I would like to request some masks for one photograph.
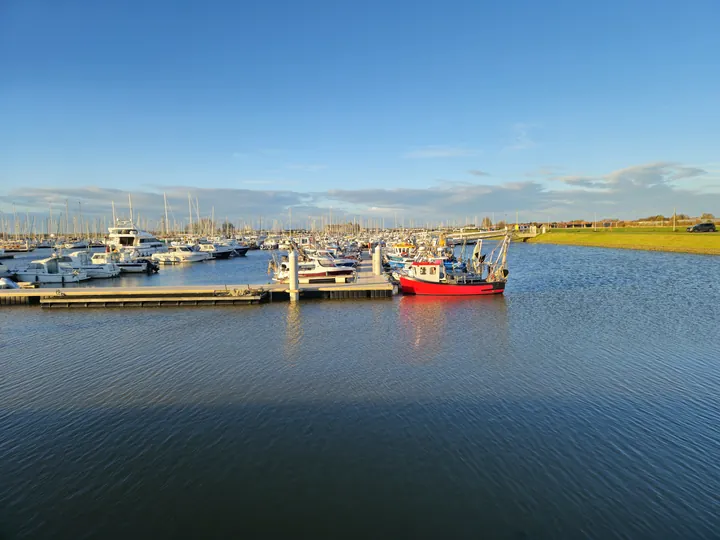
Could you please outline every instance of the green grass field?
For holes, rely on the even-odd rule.
[[[712,233],[687,233],[684,227],[679,227],[675,233],[671,227],[645,227],[643,228],[626,228],[596,229],[571,229],[553,230],[528,241],[534,243],[542,243],[614,248],[647,250],[701,254],[720,255],[720,232]]]

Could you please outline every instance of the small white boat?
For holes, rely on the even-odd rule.
[[[0,289],[16,289],[20,288],[18,284],[8,278],[0,278]]]
[[[329,260],[336,266],[353,267],[353,268],[357,266],[359,261],[356,259],[344,258],[338,257],[329,250],[316,250],[314,254],[310,254],[309,257],[311,259]]]
[[[69,254],[70,264],[73,268],[85,271],[90,278],[98,279],[119,277],[121,271],[118,265],[113,262],[104,262],[94,261],[86,251],[78,251]]]
[[[86,249],[89,247],[89,243],[85,240],[80,239],[75,241],[66,242],[63,247],[66,249],[75,249],[77,250],[82,249]]]
[[[173,264],[197,262],[201,262],[209,259],[209,254],[206,252],[196,251],[186,245],[180,245],[176,246],[170,246],[167,252],[161,253],[154,253],[152,256],[152,260],[162,264]]]
[[[356,276],[355,268],[335,266],[329,259],[316,259],[306,262],[298,262],[298,278],[308,278],[317,279],[343,277],[352,278]],[[276,271],[273,280],[280,282],[286,282],[289,278],[289,261],[282,261]]]
[[[235,239],[226,240],[219,242],[223,245],[229,248],[233,251],[235,255],[240,256],[245,256],[250,247],[247,244],[239,242]]]
[[[142,273],[151,274],[158,271],[159,267],[155,262],[145,258],[133,258],[131,253],[125,251],[121,252],[106,252],[93,254],[91,260],[93,264],[115,264],[119,269],[121,273]]]
[[[87,273],[81,270],[74,269],[68,263],[60,262],[56,257],[49,257],[49,258],[33,261],[25,268],[16,272],[17,279],[20,281],[40,283],[77,283],[89,279]]]
[[[200,243],[198,246],[198,250],[208,254],[209,258],[222,259],[227,259],[234,254],[234,250],[231,248],[229,246],[217,243]]]

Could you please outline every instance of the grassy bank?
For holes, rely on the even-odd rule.
[[[652,228],[623,228],[601,229],[571,229],[553,230],[528,241],[534,243],[543,243],[627,249],[633,249],[701,254],[720,255],[720,232],[714,233],[688,233],[683,229],[673,232],[671,227],[656,227]]]

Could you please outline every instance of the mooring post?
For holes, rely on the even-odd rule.
[[[373,274],[376,276],[382,276],[382,266],[381,249],[379,245],[375,247],[373,254],[372,265]]]
[[[298,258],[297,252],[293,249],[291,249],[288,256],[289,268],[289,294],[291,303],[299,300],[300,293],[299,289]]]

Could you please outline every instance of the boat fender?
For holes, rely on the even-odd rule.
[[[35,282],[38,282],[39,281],[39,277],[36,273]]]
[[[65,277],[63,274],[61,277],[61,283],[64,284],[65,282]]]

